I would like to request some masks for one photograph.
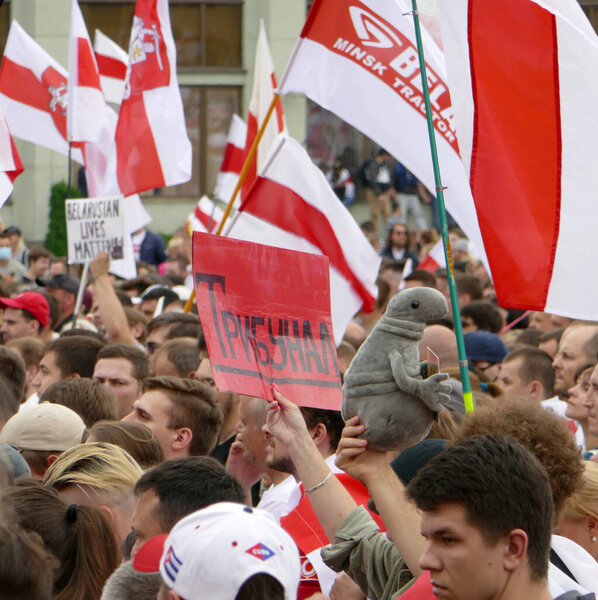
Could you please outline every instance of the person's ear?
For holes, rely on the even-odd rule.
[[[328,432],[326,426],[322,423],[318,423],[310,430],[311,436],[317,446],[319,446],[326,441]]]
[[[589,514],[585,519],[586,521],[586,526],[588,530],[591,539],[593,542],[595,538],[598,538],[598,518]]]
[[[100,512],[102,512],[107,519],[109,523],[113,526],[115,521],[115,516],[113,511],[111,507],[105,504],[100,504],[98,508],[99,508]]]
[[[528,390],[530,397],[539,400],[543,399],[542,393],[543,389],[542,384],[537,380],[532,380],[528,385]]]
[[[172,450],[183,450],[190,446],[192,439],[193,435],[192,431],[188,428],[182,428],[175,430],[175,436],[172,442]]]
[[[525,559],[528,543],[528,535],[521,529],[513,529],[506,537],[506,548],[503,562],[505,570],[512,571],[516,570]]]

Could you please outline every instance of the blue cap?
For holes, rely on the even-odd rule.
[[[477,331],[464,334],[464,340],[466,355],[469,360],[480,361],[487,361],[493,363],[501,363],[509,351],[505,344],[496,334],[486,331]]]

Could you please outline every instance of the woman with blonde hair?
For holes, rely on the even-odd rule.
[[[572,494],[566,501],[556,528],[556,533],[572,540],[585,549],[594,559],[598,561],[598,464],[592,460],[585,461],[581,488]]]

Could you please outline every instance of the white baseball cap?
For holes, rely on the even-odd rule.
[[[171,531],[165,542],[160,564],[160,573],[165,584],[187,600],[234,600],[241,586],[251,577],[259,573],[266,573],[280,582],[285,591],[285,600],[295,600],[300,576],[299,553],[294,542],[269,513],[236,503],[220,502],[195,512],[179,521]]]

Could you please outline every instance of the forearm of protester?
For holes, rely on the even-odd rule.
[[[414,505],[407,501],[403,485],[394,472],[387,459],[386,453],[367,449],[367,441],[359,437],[366,428],[359,423],[358,417],[353,417],[346,422],[338,448],[336,462],[337,466],[366,485],[389,534],[407,565],[415,576],[421,573],[418,564],[426,542],[420,534],[420,517]]]
[[[287,446],[290,458],[293,462],[297,477],[303,484],[312,507],[328,538],[332,540],[339,525],[357,506],[350,494],[332,473],[311,437],[299,408],[277,391],[273,391],[277,402],[272,403],[268,411],[266,425],[270,433],[280,442]]]
[[[90,263],[90,273],[93,278],[95,289],[95,300],[97,304],[106,335],[112,343],[119,342],[135,346],[136,342],[134,337],[129,327],[125,313],[122,305],[118,299],[109,276],[110,260],[108,254],[103,251],[96,255]]]

